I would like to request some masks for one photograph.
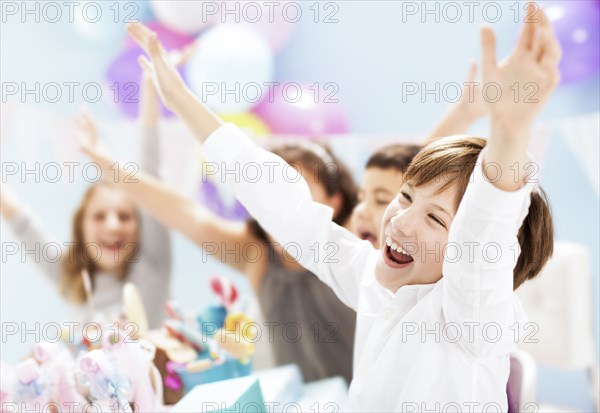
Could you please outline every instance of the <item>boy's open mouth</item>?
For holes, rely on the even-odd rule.
[[[386,245],[384,253],[387,260],[390,265],[396,267],[404,267],[408,265],[415,260],[399,245],[395,242],[388,236],[386,239]]]

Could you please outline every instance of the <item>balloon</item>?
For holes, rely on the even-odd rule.
[[[226,122],[230,122],[233,123],[240,128],[246,133],[252,137],[257,138],[264,138],[272,134],[265,122],[256,115],[252,113],[240,113],[242,114],[228,115],[220,115],[221,119]]]
[[[113,44],[121,39],[125,37],[124,19],[117,15],[117,8],[110,8],[111,3],[107,3],[91,1],[84,1],[79,4],[73,13],[73,26],[78,34],[95,43],[102,44]]]
[[[142,69],[138,62],[138,57],[144,53],[142,49],[128,40],[125,44],[125,49],[115,59],[109,67],[106,73],[106,77],[111,93],[111,100],[117,104],[120,111],[128,117],[135,118],[139,115],[139,108],[140,88],[142,76]],[[188,44],[194,41],[194,37],[185,35],[178,34],[162,26],[157,22],[151,22],[147,25],[157,33],[159,38],[163,43],[167,50],[179,49]],[[168,117],[174,115],[161,103],[161,114]]]
[[[209,9],[213,7],[214,2],[201,1],[197,0],[158,0],[150,3],[155,16],[162,23],[167,27],[177,32],[187,34],[195,34],[211,25],[216,19],[216,15],[208,13]]]
[[[273,54],[264,38],[253,30],[245,26],[224,24],[213,28],[200,37],[197,49],[186,67],[186,71],[190,87],[215,111],[222,114],[232,114],[245,112],[257,103],[263,96],[267,83],[271,81],[274,71]]]
[[[563,55],[559,68],[561,75],[561,83],[566,84],[582,80],[598,72],[600,68],[600,2],[596,1],[567,2],[567,1],[553,3],[545,9],[561,45]]]
[[[238,200],[233,200],[233,205],[227,205],[224,203],[219,191],[213,182],[209,179],[205,179],[205,182],[201,182],[198,194],[198,201],[201,203],[211,211],[220,217],[231,220],[242,221],[248,219],[248,213]]]
[[[293,4],[289,1],[275,2],[253,1],[249,2],[238,1],[237,11],[233,6],[221,2],[220,14],[222,23],[239,23],[247,26],[264,36],[274,52],[280,51],[289,40],[296,28],[299,22],[295,21],[297,11],[287,5],[298,7],[297,3]],[[236,13],[227,13],[226,10],[236,10]]]
[[[144,22],[144,24],[157,34],[159,40],[167,50],[180,49],[196,40],[194,36],[179,33],[172,30],[157,21]],[[125,42],[125,48],[128,49],[132,47],[136,47],[137,45],[133,39],[128,35]]]
[[[290,134],[309,135],[334,134],[343,134],[348,132],[348,121],[341,104],[332,101],[336,97],[331,95],[332,90],[328,88],[323,88],[319,85],[313,86],[291,82],[273,87],[268,96],[252,111],[266,122],[274,134]]]

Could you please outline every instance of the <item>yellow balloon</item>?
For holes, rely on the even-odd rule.
[[[227,115],[219,115],[223,121],[233,123],[240,128],[250,136],[256,139],[261,140],[269,136],[271,132],[267,124],[255,114],[249,113],[239,113],[241,114]]]

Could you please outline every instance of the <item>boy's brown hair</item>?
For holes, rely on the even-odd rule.
[[[442,192],[452,185],[457,185],[457,198],[454,203],[457,209],[465,192],[480,153],[486,143],[483,138],[461,136],[445,138],[435,141],[427,146],[415,156],[404,177],[404,181],[410,181],[412,185],[418,186],[432,182],[443,182],[437,192]],[[513,272],[513,289],[518,288],[523,282],[536,276],[541,270],[553,253],[553,225],[550,208],[544,191],[540,188],[531,192],[531,201],[528,213],[517,235],[518,240],[521,251]]]
[[[366,169],[374,167],[382,169],[393,169],[401,173],[405,173],[411,161],[424,146],[413,144],[391,144],[381,148],[372,154],[368,160],[366,165]]]

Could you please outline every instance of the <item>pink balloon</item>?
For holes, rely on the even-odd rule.
[[[252,111],[265,121],[273,134],[293,134],[313,136],[327,134],[343,134],[349,131],[347,116],[341,104],[335,101],[335,95],[332,96],[332,89],[324,89],[322,84],[311,85],[289,82],[272,88],[270,94],[265,93],[265,97]]]
[[[191,43],[195,40],[195,36],[193,36],[176,32],[166,27],[157,21],[152,21],[143,23],[152,30],[157,33],[158,38],[167,50],[180,49]],[[127,36],[124,47],[126,49],[137,46],[130,36]]]

